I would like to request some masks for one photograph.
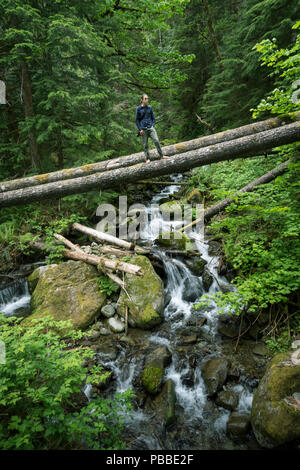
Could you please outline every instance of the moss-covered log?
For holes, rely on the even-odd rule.
[[[128,168],[122,168],[78,178],[7,192],[0,194],[0,207],[4,207],[52,198],[56,198],[96,189],[105,189],[115,187],[121,184],[134,182],[151,177],[160,176],[178,172],[183,172],[193,168],[222,161],[240,158],[247,158],[278,146],[295,142],[300,140],[300,122],[296,122],[252,135],[182,153],[167,159],[132,166]]]

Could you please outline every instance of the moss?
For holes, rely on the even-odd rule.
[[[185,150],[186,146],[184,143],[176,143],[178,144],[174,144],[174,147],[177,149],[175,150],[181,151]]]
[[[150,261],[146,256],[136,255],[130,259],[131,264],[136,264],[142,268],[143,272],[143,276],[137,276],[127,273],[125,276],[125,282],[128,295],[123,291],[121,291],[117,306],[118,313],[124,317],[127,306],[129,310],[128,321],[131,326],[147,329],[157,325],[162,321],[161,314],[163,310],[164,294],[163,282],[156,273]]]
[[[182,251],[190,249],[192,246],[190,239],[184,234],[181,232],[177,231],[173,232],[166,231],[161,233],[156,241],[156,244],[173,249],[183,250]]]
[[[144,387],[148,393],[153,394],[157,394],[161,386],[164,373],[164,371],[163,367],[157,366],[159,365],[149,364],[144,370],[142,374],[142,382]]]
[[[106,297],[105,294],[100,292],[98,285],[98,273],[95,267],[80,261],[69,261],[50,268],[41,275],[35,288],[32,295],[31,302],[33,313],[23,321],[25,325],[30,325],[32,318],[39,318],[48,315],[52,316],[56,320],[71,320],[74,328],[84,329],[96,318],[105,302]]]
[[[271,362],[254,395],[251,417],[252,424],[257,440],[262,446],[270,448],[276,446],[289,442],[300,437],[300,410],[290,404],[288,399],[296,392],[300,390],[300,366],[294,365],[290,362],[290,358],[291,352],[278,354],[274,357]]]
[[[45,173],[47,174],[42,174],[34,176],[34,177],[40,184],[47,183],[49,178],[49,174]]]

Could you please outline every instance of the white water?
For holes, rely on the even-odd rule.
[[[11,283],[6,287],[0,290],[0,313],[4,313],[5,316],[9,317],[17,314],[20,309],[29,307],[30,303],[30,296],[27,283],[23,280],[15,281]]]

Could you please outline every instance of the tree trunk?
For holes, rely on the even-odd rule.
[[[92,174],[135,165],[144,161],[144,153],[140,152],[135,154],[86,165],[80,167],[39,175],[9,181],[0,183],[0,192],[11,191],[28,187],[36,186],[43,184],[86,176]],[[163,151],[164,155],[171,156],[213,145],[254,134],[281,126],[294,121],[300,120],[300,112],[296,112],[247,125],[191,140],[163,147]],[[151,150],[149,155],[156,156],[156,150]]]
[[[183,172],[193,168],[227,160],[231,160],[239,158],[248,158],[261,153],[272,148],[298,141],[300,140],[300,123],[297,122],[280,127],[230,141],[221,143],[200,149],[186,152],[166,159],[133,166],[130,168],[123,168],[64,181],[42,185],[4,193],[0,194],[0,207],[4,207],[52,198],[60,197],[80,192],[84,192],[95,189],[108,189],[126,183],[130,183],[144,179],[174,173]]]
[[[207,0],[202,0],[207,16],[207,22],[210,33],[211,39],[211,41],[214,47],[219,65],[221,69],[224,69],[222,62],[222,59],[219,47],[214,28],[211,14],[209,5]]]
[[[32,93],[29,73],[28,68],[26,61],[22,61],[20,66],[21,72],[21,76],[23,89],[25,117],[27,119],[34,117],[34,113],[32,101]],[[33,130],[28,130],[28,136],[30,151],[32,162],[32,166],[40,170],[41,166],[40,155],[39,156],[38,146],[35,134]]]
[[[295,159],[291,159],[284,162],[255,180],[236,192],[235,194],[238,195],[245,192],[252,192],[257,186],[261,184],[265,184],[273,180],[278,176],[285,172],[289,163],[296,161],[296,157]],[[205,210],[204,215],[204,219],[206,223],[215,215],[221,212],[235,200],[231,198],[226,198],[215,205]],[[201,222],[202,218],[200,218],[181,228],[177,231],[185,231],[200,222]]]

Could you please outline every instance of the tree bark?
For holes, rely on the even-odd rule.
[[[230,141],[221,143],[200,149],[186,152],[166,159],[133,166],[130,169],[124,168],[108,171],[70,180],[47,184],[4,193],[0,194],[0,207],[6,207],[46,199],[55,198],[96,189],[105,189],[115,187],[121,184],[134,182],[152,177],[160,176],[172,173],[184,172],[192,168],[198,167],[222,161],[240,158],[248,158],[276,147],[298,141],[300,140],[300,123],[297,122],[280,127]]]
[[[24,102],[25,118],[28,119],[34,117],[34,113],[32,101],[32,93],[29,73],[28,68],[26,61],[22,61],[20,66],[22,82],[24,94]],[[38,146],[35,134],[33,130],[28,130],[28,136],[30,151],[32,162],[33,167],[38,168],[36,169],[41,169],[41,164],[40,157],[38,149]]]
[[[78,167],[54,172],[0,183],[0,193],[54,182],[77,178],[111,170],[135,165],[144,161],[144,152],[134,154]],[[257,122],[247,125],[191,140],[167,146],[162,148],[164,155],[171,156],[213,145],[272,129],[292,122],[300,120],[300,112],[296,112]],[[151,150],[150,154],[153,158],[156,154],[156,150]]]

